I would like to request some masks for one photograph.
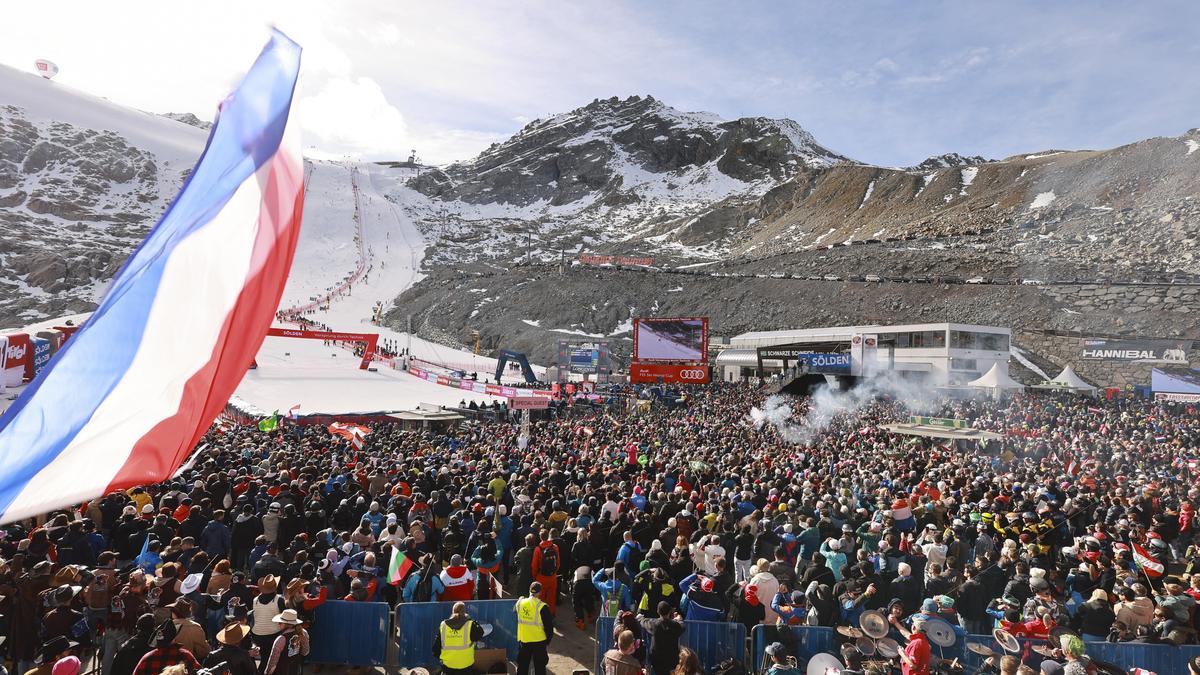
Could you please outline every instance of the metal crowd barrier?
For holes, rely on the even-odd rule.
[[[1086,642],[1087,654],[1093,658],[1114,664],[1126,670],[1138,667],[1163,675],[1188,672],[1188,662],[1200,655],[1200,645],[1179,646],[1126,643]],[[832,628],[820,627],[793,626],[788,629],[795,640],[797,655],[801,663],[820,653],[829,653],[839,656],[840,644]],[[1001,649],[991,635],[967,635],[961,632],[954,646],[942,649],[931,645],[933,656],[948,659],[958,658],[968,672],[980,667],[985,658],[966,649],[968,643],[980,643],[999,653]],[[778,639],[778,629],[773,626],[754,626],[752,633],[752,662],[756,672],[761,669],[765,647]],[[1036,670],[1044,657],[1027,649],[1022,654],[1025,663]],[[1041,644],[1045,641],[1021,639],[1022,647],[1033,644]]]
[[[377,602],[355,602],[332,600],[324,603],[315,610],[314,622],[309,629],[310,639],[310,653],[307,660],[313,663],[355,666],[387,666],[387,651],[391,627],[389,607],[387,603]]]
[[[432,667],[440,662],[432,653],[433,640],[442,621],[449,618],[454,602],[429,602],[425,603],[400,603],[395,610],[394,626],[398,641],[398,655],[394,664],[404,668]],[[483,641],[485,648],[506,648],[509,661],[516,662],[518,650],[515,599],[472,601],[466,602],[468,614],[476,622],[490,624],[494,629]]]
[[[685,631],[679,643],[696,652],[701,664],[706,671],[710,671],[720,663],[731,658],[744,663],[746,634],[745,626],[739,623],[684,621]],[[616,619],[612,617],[601,617],[597,620],[596,629],[597,648],[595,653],[593,673],[603,673],[602,663],[604,654],[614,646],[613,627]],[[643,632],[640,637],[646,645],[648,655],[652,646],[649,635]]]

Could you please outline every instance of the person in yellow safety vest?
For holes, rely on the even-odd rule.
[[[439,657],[442,664],[442,672],[448,675],[469,675],[474,673],[474,643],[483,639],[483,629],[478,623],[470,620],[464,602],[456,602],[451,609],[451,617],[441,623],[433,642],[432,651],[435,656]]]
[[[553,616],[547,603],[541,600],[539,596],[543,589],[541,584],[535,581],[530,586],[528,596],[520,598],[514,607],[517,615],[517,639],[519,645],[517,675],[528,675],[532,664],[535,675],[546,675],[548,660],[547,648],[554,635]]]

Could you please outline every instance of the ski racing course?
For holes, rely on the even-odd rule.
[[[424,362],[421,367],[437,364],[480,372],[480,380],[495,369],[497,361],[414,337],[371,323],[380,305],[386,312],[396,297],[422,278],[420,267],[426,243],[412,221],[384,195],[384,190],[405,178],[404,171],[370,164],[314,161],[309,164],[304,215],[299,243],[280,309],[339,332],[379,333],[381,346],[387,341]],[[299,414],[344,414],[412,410],[422,403],[456,407],[461,401],[485,403],[503,399],[431,383],[399,369],[398,361],[384,358],[375,362],[373,371],[358,370],[358,360],[348,346],[319,341],[267,337],[257,356],[258,367],[249,371],[236,391],[233,403],[246,412],[262,415],[300,405]],[[274,325],[292,327],[298,324],[278,322]]]

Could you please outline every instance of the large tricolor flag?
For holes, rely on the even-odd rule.
[[[98,309],[0,420],[0,524],[22,519],[127,487],[169,479],[228,401],[263,340],[283,292],[299,232],[303,199],[303,162],[288,120],[300,63],[301,47],[276,31],[240,85],[223,103],[200,159],[173,203],[118,273]]]

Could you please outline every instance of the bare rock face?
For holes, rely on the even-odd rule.
[[[0,111],[0,318],[0,326],[9,327],[66,312],[83,311],[94,306],[94,291],[113,274],[128,254],[136,247],[179,186],[180,176],[163,175],[158,158],[152,152],[132,146],[116,131],[81,128],[57,121],[35,123],[17,106],[1,106]]]

